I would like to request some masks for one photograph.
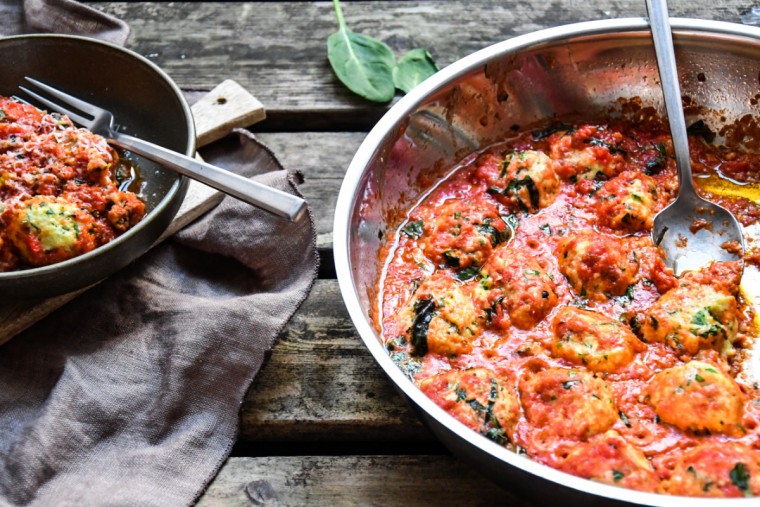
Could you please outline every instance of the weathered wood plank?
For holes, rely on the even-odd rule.
[[[273,150],[285,168],[300,171],[304,174],[305,180],[300,189],[311,206],[315,217],[317,236],[317,245],[320,250],[328,250],[332,248],[332,231],[335,205],[343,178],[354,154],[365,137],[365,133],[315,132],[301,132],[299,133],[260,133],[256,136]]]
[[[435,439],[422,425],[376,364],[354,329],[341,298],[336,280],[318,280],[309,296],[278,339],[271,356],[256,378],[242,406],[240,439],[249,442],[289,442],[365,440],[424,440],[430,442]]]
[[[230,458],[198,503],[199,507],[226,507],[260,505],[264,506],[341,505],[468,506],[500,505],[510,507],[529,507],[537,505],[518,498],[485,479],[458,459],[448,456],[334,456],[306,457]]]
[[[92,5],[127,20],[133,30],[127,45],[164,68],[184,90],[208,90],[222,78],[235,79],[260,99],[268,111],[269,120],[261,124],[263,128],[282,115],[294,121],[289,130],[306,128],[303,121],[317,121],[326,115],[352,117],[358,122],[367,117],[372,125],[385,106],[371,104],[348,93],[333,75],[326,58],[326,39],[337,27],[331,2],[304,2],[144,3],[105,2]],[[415,47],[426,47],[442,67],[470,53],[506,38],[551,26],[587,20],[645,16],[644,3],[615,0],[546,2],[528,2],[516,0],[462,0],[458,1],[417,1],[343,2],[343,10],[351,29],[384,40],[398,56]],[[742,15],[755,3],[751,0],[730,0],[709,3],[686,0],[670,0],[672,15],[739,22]],[[307,113],[298,118],[293,113]]]
[[[23,19],[24,21],[22,6],[21,2],[9,0],[0,0],[0,35],[17,35],[20,29],[23,25]]]

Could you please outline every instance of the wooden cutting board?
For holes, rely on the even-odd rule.
[[[260,102],[234,81],[226,80],[192,106],[197,135],[197,146],[201,147],[225,136],[235,127],[247,127],[265,118],[265,110]],[[0,305],[0,345],[76,297],[87,289],[82,290],[48,299]],[[157,243],[172,235],[217,205],[225,195],[197,181],[191,181],[185,198],[175,218]]]

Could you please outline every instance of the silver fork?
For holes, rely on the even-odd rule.
[[[111,144],[134,153],[178,173],[199,181],[236,198],[294,222],[298,221],[305,215],[306,205],[304,200],[296,196],[267,186],[212,165],[117,131],[112,113],[29,77],[24,79],[56,100],[55,101],[25,87],[19,86],[26,94],[55,111],[66,115],[74,122],[105,138]]]

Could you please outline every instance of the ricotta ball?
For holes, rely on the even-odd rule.
[[[699,433],[740,435],[744,403],[744,396],[738,384],[727,374],[715,365],[699,361],[692,361],[688,363],[663,370],[651,379],[646,390],[649,401],[661,421],[672,425],[684,431]]]

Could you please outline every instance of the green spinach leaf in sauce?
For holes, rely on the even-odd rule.
[[[424,224],[422,220],[417,220],[419,221],[410,222],[404,227],[401,229],[401,233],[408,237],[412,239],[418,239],[423,235]]]
[[[430,323],[435,313],[435,304],[434,299],[421,299],[414,303],[414,308],[415,316],[412,323],[411,334],[411,343],[414,355],[421,356],[425,355],[428,351],[427,335]]]
[[[744,463],[737,463],[730,472],[729,475],[732,482],[746,496],[752,496],[749,488],[750,478],[750,473],[747,467]]]

